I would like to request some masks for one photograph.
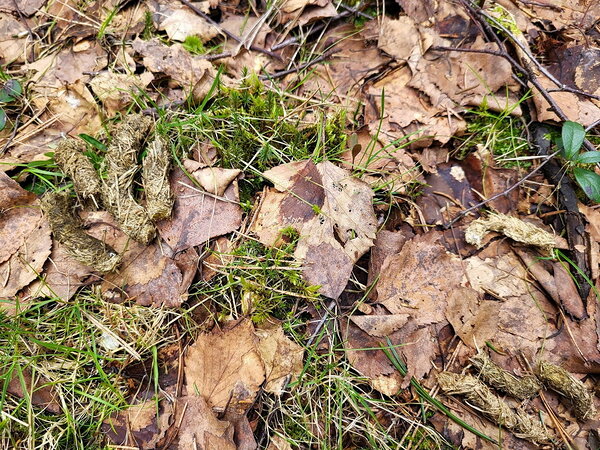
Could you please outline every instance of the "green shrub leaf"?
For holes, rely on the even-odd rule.
[[[580,163],[596,163],[600,162],[600,151],[587,151],[589,152],[584,152],[579,154],[575,160],[575,162]]]
[[[562,142],[564,149],[566,158],[572,161],[581,147],[585,138],[585,130],[582,125],[576,122],[567,121],[563,124],[562,131]]]
[[[0,103],[5,103],[14,101],[18,97],[22,94],[22,87],[20,83],[14,79],[6,81],[0,90]]]
[[[0,108],[0,131],[4,129],[6,124],[7,118],[6,114],[4,110]]]
[[[584,191],[589,198],[595,202],[600,203],[600,176],[594,172],[587,170],[575,167],[573,171],[577,182]]]

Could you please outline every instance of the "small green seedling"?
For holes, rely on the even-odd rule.
[[[6,125],[7,117],[5,110],[2,108],[2,104],[14,102],[22,93],[22,87],[18,80],[13,79],[9,79],[3,83],[3,84],[0,88],[0,131],[4,129]]]
[[[579,167],[579,165],[586,164],[594,164],[600,162],[600,151],[581,151],[582,146],[585,139],[586,132],[582,125],[571,121],[567,121],[563,124],[561,138],[559,143],[562,147],[563,156],[569,163],[573,169],[573,173],[576,180],[579,185],[588,197],[595,202],[600,203],[600,175],[590,170]]]

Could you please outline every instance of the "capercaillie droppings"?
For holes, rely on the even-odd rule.
[[[568,399],[571,403],[575,416],[581,420],[586,420],[595,418],[597,411],[594,402],[594,394],[580,381],[563,368],[546,361],[540,361],[536,369],[536,373],[539,379],[548,387]]]
[[[170,217],[173,205],[173,198],[169,181],[169,175],[171,167],[171,156],[170,151],[164,139],[157,135],[154,139],[148,146],[146,155],[142,163],[142,177],[146,200],[146,209],[151,220],[157,220],[166,219]]]
[[[102,199],[105,207],[115,218],[122,231],[135,240],[142,243],[147,244],[155,236],[156,230],[145,208],[136,202],[133,195],[133,186],[134,178],[139,169],[137,162],[137,156],[152,124],[152,118],[135,114],[126,117],[116,131],[112,141],[108,147],[106,157],[103,164],[107,177],[102,181]]]
[[[442,372],[437,375],[437,380],[443,392],[449,395],[464,395],[468,401],[477,408],[494,423],[511,431],[515,436],[537,444],[543,444],[552,442],[553,438],[536,417],[529,414],[520,408],[513,409],[505,402],[495,394],[480,380],[470,375],[464,375],[447,372]]]
[[[489,385],[500,391],[501,391],[514,398],[521,400],[531,398],[536,396],[542,388],[541,384],[535,376],[529,375],[518,377],[503,369],[493,362],[487,354],[481,352],[470,359],[473,365],[479,372],[483,380]]]
[[[55,239],[65,246],[71,255],[81,263],[91,267],[98,272],[106,273],[114,271],[120,262],[120,255],[108,245],[89,235],[83,230],[81,220],[75,212],[74,199],[66,192],[48,192],[41,199],[41,207],[48,220]]]
[[[76,193],[84,198],[90,198],[100,193],[101,189],[101,182],[92,163],[83,153],[85,150],[85,144],[81,141],[69,138],[61,141],[55,151],[54,160],[64,173],[72,179]]]

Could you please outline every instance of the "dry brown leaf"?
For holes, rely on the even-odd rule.
[[[380,138],[388,142],[403,138],[411,140],[419,139],[418,145],[425,147],[431,144],[434,139],[442,144],[448,142],[452,136],[459,134],[466,128],[466,124],[462,119],[450,114],[448,109],[432,105],[428,97],[409,85],[413,77],[409,67],[405,66],[391,73],[376,83],[368,89],[368,95],[378,104],[380,101],[385,91],[384,102],[385,119],[380,117],[380,110],[367,109],[367,119],[372,133],[380,132]]]
[[[0,11],[5,12],[14,13],[18,13],[22,14],[26,16],[30,16],[37,12],[44,4],[47,0],[0,0]]]
[[[19,21],[9,14],[0,13],[0,64],[7,65],[13,62],[26,62],[26,56],[25,52],[27,48],[28,41],[27,36],[27,28]]]
[[[240,226],[242,215],[241,207],[237,203],[239,199],[237,182],[233,181],[225,191],[222,198],[207,195],[190,180],[181,169],[177,168],[171,172],[171,190],[176,197],[171,219],[162,221],[157,224],[160,235],[172,249],[176,252],[195,246],[201,245],[211,238],[232,232]]]
[[[215,329],[211,332],[201,334],[198,338],[188,349],[185,359],[185,384],[188,394],[197,393],[202,396],[209,406],[223,410],[230,400],[232,393],[242,391],[247,397],[242,399],[238,397],[238,401],[246,401],[247,407],[251,404],[260,386],[265,381],[265,373],[262,361],[257,347],[258,339],[254,333],[254,328],[250,320],[243,319],[237,322],[231,323],[223,331]]]
[[[556,104],[558,105],[569,120],[581,123],[585,127],[600,120],[600,107],[588,99],[582,99],[576,94],[568,92],[551,92],[550,94]],[[541,122],[549,121],[562,122],[555,113],[551,110],[550,105],[540,94],[536,94],[533,98],[537,113],[537,120]],[[538,80],[541,86],[547,90],[556,89],[556,85],[545,76],[540,76]]]
[[[279,395],[283,393],[287,385],[296,381],[303,368],[303,359],[304,349],[299,345],[286,337],[280,323],[274,319],[270,319],[256,329],[256,333],[259,338],[258,350],[264,363],[266,375],[265,391]]]
[[[351,320],[347,320],[343,325],[346,355],[353,368],[363,375],[368,377],[369,383],[377,390],[386,395],[396,395],[400,389],[403,378],[390,361],[383,351],[379,350],[366,350],[379,347],[382,343],[382,338],[373,336],[364,331]],[[375,317],[372,319],[362,319],[378,322],[377,316],[360,316],[363,317]],[[398,343],[393,335],[389,335],[390,340],[394,343]]]
[[[121,264],[118,272],[105,275],[101,287],[105,296],[116,301],[127,297],[144,306],[155,306],[178,307],[187,297],[187,291],[197,270],[197,255],[193,249],[176,256],[166,246],[156,243],[146,246],[129,239],[118,227],[110,215],[105,212],[86,212],[82,214],[89,234],[107,243],[121,255]]]
[[[212,83],[216,74],[215,70],[211,63],[205,59],[193,56],[183,48],[181,44],[175,44],[169,47],[162,43],[156,38],[146,41],[137,38],[132,44],[132,48],[143,56],[143,62],[147,69],[156,73],[164,73],[177,83],[185,90],[193,93],[195,99],[199,100],[204,97],[200,93],[205,93]]]
[[[414,234],[406,230],[392,232],[387,230],[380,230],[377,234],[374,245],[371,249],[371,255],[369,261],[368,285],[371,285],[379,276],[382,267],[387,257],[399,253],[406,241],[413,238]],[[374,288],[371,292],[371,299],[376,300],[377,291]]]
[[[42,375],[36,374],[35,380],[31,368],[25,368],[20,371],[23,378],[22,381],[15,371],[7,386],[6,391],[10,394],[20,398],[24,397],[24,387],[30,400],[31,404],[41,408],[46,412],[50,412],[57,415],[61,410],[61,406],[59,402],[58,393],[51,383]]]
[[[174,447],[178,450],[215,449],[224,450],[235,450],[236,446],[233,440],[234,434],[234,427],[227,421],[218,420],[214,413],[203,397],[194,394],[190,394],[177,399],[177,411],[174,423],[180,424],[179,431]]]
[[[202,42],[207,42],[219,35],[219,30],[204,19],[188,8],[175,10],[161,21],[159,29],[165,31],[171,40],[182,42],[189,36],[198,36]]]
[[[148,400],[131,406],[125,410],[118,413],[105,420],[101,428],[111,443],[118,446],[135,445],[138,449],[149,450],[157,448],[157,445],[164,436],[169,426],[173,412],[173,405],[166,400],[160,401],[157,418],[157,405],[155,400]]]
[[[392,314],[409,314],[415,322],[422,326],[439,322],[445,319],[444,313],[448,293],[457,288],[460,284],[463,274],[463,269],[459,258],[447,252],[440,242],[442,238],[441,233],[429,232],[405,243],[400,252],[386,259],[382,268],[379,281],[376,287],[379,303],[383,304]]]
[[[578,30],[578,34],[593,26],[600,14],[600,4],[592,0],[543,0],[530,3],[522,2],[517,2],[516,5],[525,12],[528,16],[533,17],[540,21],[547,21],[551,23],[554,30],[560,31],[566,28],[573,28]]]
[[[289,226],[296,228],[301,235],[294,255],[303,265],[303,277],[309,284],[321,286],[320,293],[331,298],[337,298],[346,286],[354,264],[372,245],[376,230],[376,219],[372,205],[373,192],[366,183],[354,178],[345,170],[329,162],[314,163],[309,160],[279,166],[264,173],[264,177],[275,183],[275,188],[267,190],[256,215],[252,230],[263,244],[270,246],[276,245],[280,237],[281,230]]]
[[[322,40],[323,51],[330,50],[334,51],[326,66],[315,68],[313,75],[302,84],[301,91],[305,96],[316,95],[329,101],[333,98],[343,107],[353,112],[359,107],[360,93],[364,86],[365,81],[369,76],[379,72],[386,64],[390,62],[390,58],[382,54],[368,39],[367,28],[359,32],[349,23],[335,28],[327,34],[327,38]]]
[[[82,264],[73,258],[65,248],[57,241],[53,239],[52,246],[52,251],[43,268],[43,280],[37,280],[30,284],[25,290],[23,294],[23,298],[31,297],[32,298],[44,296],[51,297],[57,297],[65,301],[69,300],[75,293],[78,288],[85,284],[84,280],[92,274],[93,269]]]
[[[35,195],[21,188],[19,184],[4,173],[0,173],[0,212],[0,231],[0,263],[9,259],[25,242],[28,236],[37,228],[42,216],[38,206],[33,204],[36,199]]]
[[[10,300],[24,287],[33,281],[41,273],[44,263],[50,254],[52,241],[50,237],[50,229],[39,208],[39,203],[34,195],[24,190],[13,180],[4,173],[0,173],[0,184],[1,188],[0,201],[0,208],[3,212],[0,216],[1,231],[0,236],[0,300],[9,302],[1,304],[9,312],[14,313],[14,305]]]
[[[278,22],[281,24],[285,24],[289,26],[289,22],[299,18],[306,7],[312,6],[325,7],[329,2],[329,0],[283,0],[278,9]]]

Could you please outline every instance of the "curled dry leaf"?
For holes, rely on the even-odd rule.
[[[159,29],[165,31],[171,40],[182,42],[189,36],[198,36],[202,42],[207,42],[219,35],[219,30],[211,24],[190,9],[187,8],[183,9],[177,9],[173,11],[161,21]]]
[[[225,190],[222,197],[217,197],[205,193],[190,180],[181,169],[177,168],[172,171],[170,178],[171,190],[174,194],[175,200],[171,219],[162,221],[157,224],[160,235],[173,250],[177,252],[205,243],[211,238],[232,232],[240,226],[242,217],[242,210],[238,203],[239,197],[237,183],[235,179]],[[223,185],[219,180],[216,185]]]
[[[330,162],[322,162],[315,165],[312,161],[306,160],[279,166],[264,173],[265,177],[275,183],[275,188],[267,190],[256,215],[252,230],[263,244],[271,246],[276,245],[281,235],[281,230],[290,226],[298,230],[300,237],[294,255],[303,265],[303,277],[309,284],[321,286],[320,293],[331,298],[337,298],[346,286],[355,262],[372,246],[377,224],[372,205],[373,192],[367,184],[352,177],[350,173]]]
[[[185,359],[185,386],[189,395],[197,392],[206,401],[209,406],[223,411],[235,391],[238,403],[245,401],[247,406],[251,404],[260,386],[265,381],[265,372],[258,348],[258,339],[254,332],[253,323],[245,318],[237,322],[231,323],[222,331],[215,329],[211,332],[201,334],[198,338],[188,349]],[[245,398],[241,398],[240,391]]]

